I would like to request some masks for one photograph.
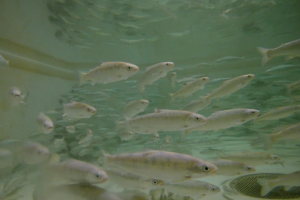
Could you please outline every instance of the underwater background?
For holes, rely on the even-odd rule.
[[[187,195],[169,193],[163,185],[157,187],[159,192],[130,191],[124,186],[108,182],[97,184],[66,183],[71,185],[57,184],[53,190],[37,187],[49,181],[41,179],[45,173],[44,168],[58,155],[60,163],[71,158],[89,163],[104,169],[105,161],[103,152],[115,155],[156,150],[185,154],[211,162],[225,155],[252,152],[262,152],[279,156],[281,161],[271,164],[267,162],[255,167],[255,171],[248,174],[260,174],[268,179],[276,179],[279,174],[289,174],[300,170],[299,130],[292,132],[292,137],[268,147],[264,138],[299,123],[300,115],[298,107],[287,116],[272,120],[260,121],[251,119],[225,129],[192,132],[182,137],[184,130],[166,131],[159,131],[159,135],[134,133],[125,139],[120,135],[127,128],[120,129],[116,128],[119,121],[128,121],[123,115],[123,109],[129,102],[140,99],[149,100],[149,105],[138,116],[154,113],[154,109],[180,110],[190,103],[210,94],[229,80],[243,75],[254,74],[254,79],[233,93],[214,99],[204,108],[195,112],[207,118],[218,111],[243,108],[258,110],[261,115],[280,107],[300,105],[300,86],[290,89],[290,85],[300,80],[300,61],[298,55],[284,54],[276,56],[262,66],[262,55],[257,51],[257,47],[272,49],[289,42],[298,40],[300,33],[300,0],[276,0],[270,1],[248,0],[54,0],[0,0],[0,151],[0,199],[151,199],[188,199]],[[205,195],[202,199],[249,199],[253,198],[278,199],[300,199],[299,185],[286,192],[281,185],[269,196],[260,195],[261,185],[239,175],[218,175],[204,176],[196,179],[218,186],[220,190],[217,194]],[[109,83],[80,83],[79,72],[86,73],[104,63],[118,61],[134,64],[139,67],[137,73],[125,79]],[[174,66],[165,76],[146,86],[144,91],[139,91],[138,82],[148,67],[163,62],[173,62]],[[97,112],[88,118],[64,119],[64,106],[72,101],[82,102],[96,108]],[[47,159],[37,163],[26,162],[23,145],[30,141],[40,144],[49,150]],[[170,95],[200,77],[210,77],[204,87],[183,98],[172,99]],[[54,126],[50,133],[41,133],[37,119],[39,113],[43,113],[51,119]],[[18,87],[12,91],[22,91],[21,95],[11,95],[12,87]],[[66,129],[66,127],[76,128],[75,132]],[[216,121],[215,127],[225,121]],[[299,52],[299,42],[295,49]],[[29,153],[30,159],[36,156]],[[107,192],[112,196],[101,195]],[[16,103],[14,97],[20,98]],[[249,166],[254,161],[249,160]],[[150,76],[160,75],[155,73]]]

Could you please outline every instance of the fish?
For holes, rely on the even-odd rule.
[[[124,62],[103,62],[97,67],[93,69],[86,73],[80,72],[79,70],[79,74],[80,84],[81,84],[87,81],[91,81],[92,85],[96,85],[94,84],[99,83],[105,84],[122,80],[126,80],[127,79],[139,71],[139,67],[133,64]]]
[[[122,172],[116,169],[105,169],[105,170],[109,177],[109,182],[112,182],[126,189],[133,189],[131,190],[137,189],[141,190],[145,189],[150,190],[161,186],[164,182],[161,180],[148,179],[142,176],[141,176],[131,173]]]
[[[0,54],[0,66],[5,68],[8,67],[9,67],[9,61],[5,60]]]
[[[184,30],[186,31],[178,32],[174,32],[166,33],[167,35],[177,38],[177,37],[181,37],[186,35],[190,33],[190,31],[188,30]]]
[[[265,196],[266,195],[274,189],[275,187],[280,186],[284,186],[284,190],[287,191],[289,191],[292,187],[297,186],[299,187],[300,185],[300,171],[297,171],[292,173],[283,175],[274,180],[264,179],[257,179],[258,184],[260,184],[262,188],[261,189],[261,196]]]
[[[190,95],[198,90],[203,89],[205,84],[209,81],[209,78],[207,77],[202,77],[190,82],[187,82],[186,85],[187,86],[185,86],[173,94],[170,94],[172,101],[176,98],[179,97],[186,97]]]
[[[14,87],[11,87],[9,91],[10,95],[10,102],[12,106],[17,106],[21,104],[25,106],[27,106],[27,98],[29,93],[25,94],[22,94],[21,90],[17,87],[13,86]]]
[[[204,196],[209,195],[216,194],[220,192],[221,191],[219,187],[215,185],[203,181],[193,180],[187,180],[187,181],[175,183],[165,183],[162,187],[169,192],[183,196],[188,196],[193,198],[194,199],[199,199]]]
[[[49,157],[50,153],[48,148],[44,146],[39,143],[31,142],[32,141],[28,141],[24,143],[20,150],[18,154],[26,164],[35,164],[40,163],[46,161]]]
[[[80,147],[86,147],[90,146],[91,143],[94,135],[93,134],[92,130],[88,129],[87,128],[87,132],[86,136],[79,141],[78,144]]]
[[[14,158],[13,154],[10,150],[2,148],[0,148],[0,170],[1,168],[12,167],[14,163]]]
[[[159,79],[166,76],[169,70],[171,70],[174,65],[174,63],[172,62],[161,62],[146,68],[146,70],[142,75],[140,79],[139,79],[137,83],[138,87],[141,92],[145,90],[145,86],[148,85],[150,85]]]
[[[218,62],[216,63],[221,62],[229,62],[234,61],[243,60],[246,58],[244,57],[229,56],[225,56],[227,57],[223,57],[221,58],[216,60],[215,62]]]
[[[171,75],[170,80],[170,84],[173,89],[175,86],[176,81],[177,77],[177,72],[172,72]]]
[[[105,166],[114,166],[135,174],[142,176],[147,177],[154,179],[169,181],[181,181],[186,180],[190,178],[194,175],[205,176],[213,174],[217,172],[218,168],[212,164],[208,162],[198,158],[189,155],[171,152],[161,151],[147,151],[145,152],[141,152],[126,154],[122,154],[113,156],[108,154],[104,153],[105,161]]]
[[[249,121],[256,118],[260,113],[258,110],[254,109],[246,109],[240,108],[242,109],[232,109],[228,110],[218,111],[206,118],[206,122],[202,125],[197,126],[186,130],[185,133],[187,134],[193,131],[198,130],[204,131],[215,130],[220,130],[240,125]]]
[[[45,134],[48,134],[52,132],[54,128],[54,126],[52,120],[47,116],[43,113],[40,113],[37,118],[37,122],[39,129],[39,131]]]
[[[247,152],[235,154],[227,155],[221,155],[220,158],[222,159],[231,160],[239,162],[247,163],[251,163],[251,165],[255,166],[260,165],[271,164],[271,163],[276,161],[280,161],[281,159],[279,156],[274,154],[262,152],[257,152],[247,151]]]
[[[246,174],[256,171],[256,169],[252,166],[244,164],[246,163],[236,161],[220,159],[219,160],[213,161],[210,162],[212,163],[218,167],[218,170],[217,175],[226,175],[231,176],[235,175]]]
[[[123,110],[123,116],[126,118],[131,118],[139,113],[144,111],[149,104],[149,101],[144,99],[139,99],[141,100],[135,100],[128,103],[126,105]]]
[[[279,47],[272,49],[268,49],[260,47],[257,47],[257,51],[261,54],[262,57],[261,66],[265,65],[268,61],[274,57],[281,56],[295,56],[299,57],[300,55],[300,39],[299,39],[280,45]]]
[[[211,100],[205,96],[203,97],[202,97],[198,100],[193,101],[188,104],[184,107],[181,109],[184,110],[192,112],[197,112],[203,109],[208,106],[211,102]]]
[[[108,176],[104,170],[90,163],[78,160],[72,159],[70,159],[65,161],[48,165],[44,172],[46,176],[45,178],[50,181],[55,181],[59,180],[66,181],[70,181],[78,183],[83,183],[94,184],[103,183],[107,181],[108,180]]]
[[[75,133],[76,131],[76,129],[74,125],[70,125],[66,127],[67,132],[71,133]]]
[[[133,136],[134,138],[134,133],[130,131],[125,131],[127,130],[123,131],[119,133],[119,138],[120,136],[121,141],[125,141],[130,140]]]
[[[63,117],[70,118],[72,119],[73,118],[77,119],[82,118],[89,118],[97,112],[96,108],[93,107],[87,104],[81,102],[71,101],[70,103],[66,104],[64,104],[64,112]]]
[[[264,149],[266,150],[268,149],[274,144],[281,140],[299,141],[300,139],[300,123],[293,125],[280,131],[276,133],[270,134],[272,135],[268,135],[264,137],[263,136],[264,144]]]
[[[221,86],[211,93],[207,95],[207,98],[211,99],[220,98],[231,94],[241,89],[247,85],[254,77],[254,75],[252,74],[246,74],[248,75],[244,75],[225,81],[222,86]]]
[[[256,118],[255,121],[268,120],[275,120],[287,117],[293,114],[300,112],[300,105],[290,105],[292,106],[287,106],[276,108],[276,109],[266,113]]]
[[[197,126],[206,122],[206,118],[199,114],[193,113],[188,111],[174,110],[165,110],[161,109],[161,110],[156,109],[154,113],[152,113],[136,117],[137,118],[130,119],[125,122],[119,122],[119,126],[125,126],[127,130],[131,131],[135,133],[146,134],[155,134],[159,131],[176,131],[183,130]]]

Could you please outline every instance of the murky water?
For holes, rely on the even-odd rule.
[[[7,200],[97,199],[101,200],[126,199],[247,199],[255,198],[272,199],[299,199],[299,161],[300,77],[299,10],[300,2],[296,0],[276,0],[270,1],[248,0],[151,0],[144,1],[130,0],[25,0],[0,0],[0,184],[0,199]],[[89,71],[97,67],[99,72]]]

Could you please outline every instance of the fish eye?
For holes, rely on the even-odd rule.
[[[131,71],[132,67],[130,66],[128,66],[127,69],[129,71]]]
[[[253,111],[251,111],[251,114],[255,114],[255,112]]]
[[[204,166],[203,170],[206,172],[209,171],[209,167],[208,166]]]
[[[249,171],[252,169],[250,167],[246,167],[246,170]]]
[[[100,178],[102,176],[100,174],[96,174],[96,178]]]
[[[166,65],[169,65],[169,63],[166,63]]]
[[[88,108],[87,111],[90,112],[92,110]]]
[[[41,155],[43,153],[41,151],[37,151],[38,155]]]
[[[210,189],[213,191],[215,191],[215,188]]]
[[[158,181],[157,180],[153,180],[152,183],[153,185],[157,185],[158,183]]]
[[[252,76],[250,75],[246,76],[250,78]]]
[[[195,118],[197,122],[198,121],[201,119],[198,117]]]

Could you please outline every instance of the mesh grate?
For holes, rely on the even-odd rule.
[[[300,198],[300,187],[294,187],[290,190],[289,191],[285,191],[283,186],[279,186],[275,188],[270,192],[264,196],[260,195],[261,190],[261,186],[257,183],[257,179],[270,179],[270,180],[279,178],[284,174],[275,174],[264,173],[260,174],[253,174],[239,177],[230,182],[230,187],[233,189],[247,196],[265,199],[295,199]]]

